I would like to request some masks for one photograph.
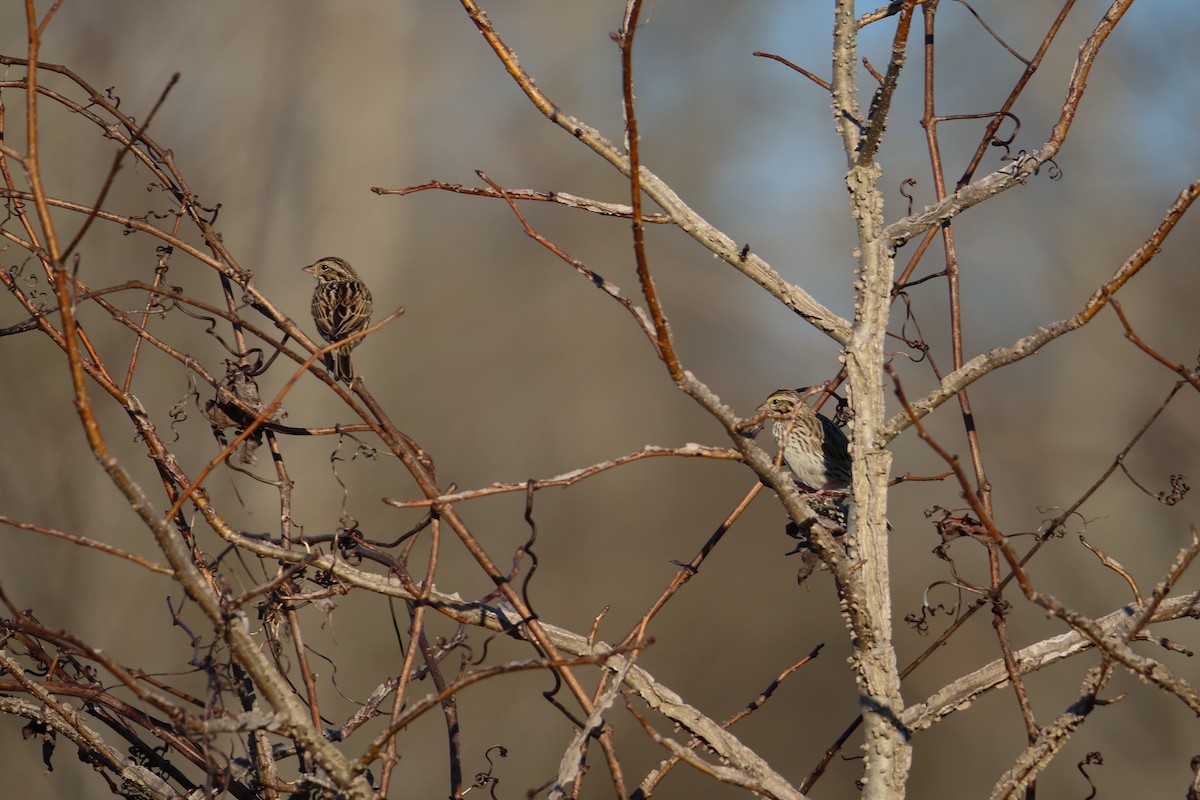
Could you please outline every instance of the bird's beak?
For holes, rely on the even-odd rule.
[[[316,263],[303,268],[303,271],[311,275],[316,275]]]

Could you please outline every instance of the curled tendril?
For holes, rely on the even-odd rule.
[[[909,294],[902,290],[897,290],[894,295],[905,305],[905,316],[900,332],[896,334],[887,334],[902,341],[908,348],[917,351],[918,355],[903,353],[913,363],[920,363],[927,359],[931,348],[923,338],[918,324],[912,310],[912,303]],[[910,323],[916,330],[915,336],[908,331]]]
[[[1018,135],[1021,128],[1021,123],[1018,117],[1010,112],[998,112],[993,116],[1001,116],[1006,118],[1012,120],[1014,127],[1010,135],[1006,138],[1001,138],[998,131],[992,137],[989,142],[991,146],[1004,148],[1006,158],[1010,153],[1010,147]]]
[[[178,307],[177,301],[172,298],[168,298],[157,294],[153,294],[151,299],[145,310],[146,313],[155,314],[162,318],[168,313]]]
[[[492,759],[492,752],[496,751],[501,758],[507,757],[508,752],[506,747],[499,745],[495,745],[485,750],[485,758],[488,762],[489,768],[487,772],[476,773],[473,785],[465,789],[461,794],[465,795],[476,788],[488,788],[490,797],[496,800],[495,789],[501,779],[493,776],[496,765]]]
[[[44,279],[36,272],[26,272],[27,265],[34,260],[34,256],[30,256],[7,268],[7,272],[14,279],[14,283],[21,283],[29,300],[41,316],[45,315],[55,306],[49,301],[50,295],[46,290],[40,288]]]
[[[132,219],[147,222],[152,218],[156,220],[164,220],[170,218],[178,218],[183,216],[182,212],[174,209],[169,209],[162,212],[157,212],[153,210],[149,210],[142,215],[130,217]],[[160,247],[155,249],[162,249],[161,245]]]
[[[263,351],[259,348],[250,348],[244,352],[239,351],[216,332],[217,320],[213,317],[192,311],[184,305],[177,305],[178,310],[191,318],[206,322],[207,326],[204,332],[216,339],[223,348],[233,357],[239,359],[248,359],[252,362],[246,367],[252,377],[262,373],[270,363],[269,360],[265,366],[262,360]],[[279,350],[271,356],[271,361],[278,356]],[[177,293],[180,293],[178,287],[173,287]]]
[[[24,209],[24,205],[23,201],[13,198],[9,198],[5,204],[6,210],[7,208],[5,219],[0,223],[0,227],[6,225],[8,221],[19,217],[22,213]]]
[[[185,203],[188,208],[195,209],[211,215],[211,217],[204,221],[211,225],[215,225],[223,204],[219,203],[212,207],[208,207],[203,205],[198,202],[198,197],[194,195],[185,198]]]
[[[1170,475],[1169,481],[1172,489],[1156,492],[1145,486],[1135,478],[1123,459],[1119,463],[1120,468],[1132,484],[1148,496],[1152,497],[1160,503],[1167,506],[1174,506],[1185,497],[1190,488],[1186,481],[1187,475],[1177,473]]]
[[[1084,767],[1091,765],[1103,765],[1103,754],[1097,751],[1092,751],[1087,754],[1084,759],[1077,763],[1077,768],[1088,782],[1091,789],[1091,791],[1084,800],[1091,800],[1097,795],[1097,789],[1095,784],[1090,777]]]
[[[1067,517],[1060,516],[1043,520],[1044,529],[1039,529],[1037,535],[1039,539],[1044,540],[1055,538],[1064,538],[1067,532],[1065,524]],[[1077,518],[1081,525],[1075,533],[1082,536],[1087,530],[1087,519],[1077,511],[1068,516]],[[1041,514],[1048,514],[1054,507],[1039,506],[1037,510]]]
[[[533,549],[537,536],[538,530],[537,525],[532,515],[533,511],[533,502],[535,491],[535,481],[530,479],[527,484],[526,506],[524,512],[524,518],[530,529],[530,536],[521,549],[530,559],[530,568],[523,581],[521,589],[523,601],[530,610],[533,618],[537,619],[537,613],[533,611],[533,606],[529,596],[529,589],[532,578],[538,567],[538,558]]]
[[[835,412],[832,416],[833,421],[841,427],[845,427],[850,422],[851,418],[849,403],[844,397],[834,392],[829,392],[829,395],[836,401],[836,408]]]
[[[1158,493],[1157,498],[1160,503],[1169,506],[1175,505],[1183,499],[1190,489],[1190,485],[1186,481],[1187,476],[1183,474],[1171,474],[1170,479],[1171,489],[1169,492],[1163,491]]]
[[[356,459],[361,456],[364,459],[372,461],[376,460],[380,457],[381,453],[379,449],[362,442],[359,442],[354,454],[350,460]]]
[[[904,622],[920,636],[927,636],[930,629],[930,622],[939,612],[952,617],[961,606],[961,602],[956,602],[950,605],[939,603],[931,606],[926,600],[923,604],[919,613],[910,613],[905,615]],[[926,593],[936,586],[940,581],[926,588]]]
[[[902,197],[906,198],[908,202],[906,215],[911,215],[913,206],[914,198],[908,191],[908,189],[917,185],[917,180],[911,177],[903,180],[900,185],[899,192]]]
[[[1011,174],[1015,175],[1021,168],[1031,157],[1024,149],[1019,150],[1015,156],[1011,155],[1006,147],[1006,154],[1001,157],[1001,161],[1009,161],[1013,162],[1010,166],[1006,168]],[[1034,173],[1037,174],[1037,168],[1035,168]]]
[[[191,390],[180,399],[169,409],[168,414],[171,420],[170,428],[174,435],[173,443],[179,441],[180,437],[180,433],[177,426],[182,423],[187,421],[188,417],[187,407],[190,401],[194,398],[197,403],[199,399],[199,395],[193,383]],[[189,372],[189,381],[191,381],[191,376]]]
[[[343,517],[341,521],[342,527],[337,531],[335,544],[347,562],[356,565],[361,563],[362,557],[359,546],[363,539],[362,534],[358,529],[356,521],[348,517]]]

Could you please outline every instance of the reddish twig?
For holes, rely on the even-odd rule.
[[[1190,369],[1182,364],[1170,360],[1144,342],[1136,333],[1129,322],[1120,304],[1115,297],[1110,297],[1109,301],[1113,309],[1118,316],[1125,331],[1125,337],[1152,358],[1178,374],[1194,388],[1200,392],[1200,376],[1197,369]]]
[[[32,523],[16,521],[6,516],[0,515],[0,523],[17,529],[29,531],[56,538],[81,546],[89,548],[130,561],[154,573],[170,576],[174,575],[174,571],[168,567],[151,562],[136,554],[125,551],[108,544],[76,534]]]

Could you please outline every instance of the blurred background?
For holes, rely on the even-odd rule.
[[[377,318],[402,305],[406,313],[355,351],[356,365],[396,423],[435,459],[441,484],[470,488],[557,474],[654,445],[727,444],[722,429],[676,388],[625,311],[526,235],[503,202],[430,191],[399,198],[370,192],[437,180],[478,186],[477,168],[502,185],[629,202],[622,177],[529,105],[458,4],[414,1],[158,3],[94,0],[64,4],[47,29],[41,56],[121,98],[121,110],[143,120],[174,72],[181,76],[150,126],[205,205],[222,207],[215,227],[260,288],[308,329],[312,280],[299,269],[326,254],[348,259],[373,289]],[[852,316],[854,232],[843,181],[845,162],[824,91],[781,64],[751,55],[765,50],[829,76],[829,3],[656,1],[648,5],[635,56],[643,161],[698,212],[836,312]],[[1046,173],[955,220],[968,358],[1073,314],[1143,240],[1200,167],[1200,6],[1187,0],[1136,3],[1104,47],[1052,182]],[[641,666],[718,720],[742,708],[783,669],[824,642],[825,650],[734,732],[797,784],[857,713],[847,638],[827,574],[798,589],[780,507],[766,491],[655,624]],[[1130,345],[1108,310],[1086,328],[970,389],[1001,528],[1032,532],[1090,487],[1166,397],[1177,377]],[[654,459],[535,497],[539,567],[530,595],[543,620],[584,633],[607,605],[600,638],[620,639],[756,480],[734,462]],[[649,258],[684,364],[744,417],[776,387],[816,384],[837,374],[838,346],[676,229],[650,228]],[[154,545],[90,456],[73,410],[65,365],[43,335],[0,336],[0,514],[94,537],[154,557]],[[190,644],[169,616],[179,587],[128,564],[8,527],[0,528],[0,586],[49,627],[76,631],[127,665],[170,674],[189,671]],[[1033,580],[1079,611],[1100,616],[1131,599],[1123,581],[1079,547],[1076,531],[1122,563],[1148,592],[1197,522],[1195,498],[1164,507],[1117,473],[1031,566]],[[623,4],[499,0],[484,7],[527,71],[557,105],[617,142],[622,138],[617,30]],[[1194,716],[1178,700],[1121,675],[1109,690],[1126,701],[1097,710],[1040,782],[1046,797],[1087,794],[1075,763],[1091,750],[1106,756],[1091,774],[1110,795],[1183,796],[1197,742]],[[344,508],[372,539],[391,540],[420,516],[379,502],[420,494],[400,464],[327,437],[283,442],[297,493],[293,515],[306,534],[333,531]],[[552,684],[544,673],[521,673],[471,687],[460,698],[465,772],[486,771],[486,748],[506,745],[498,796],[515,797],[551,778],[572,730],[537,694]],[[983,796],[1026,743],[1011,691],[996,692],[916,738],[911,796]],[[339,725],[401,661],[383,600],[352,594],[330,618],[306,608],[308,645],[321,654],[327,718]],[[1200,344],[1199,224],[1193,212],[1119,298],[1140,336],[1170,359],[1194,366]],[[904,665],[930,642],[902,619],[957,595],[930,583],[950,576],[926,509],[965,505],[951,483],[904,483],[890,494],[896,649]],[[937,113],[968,114],[996,110],[1023,69],[959,3],[942,2],[937,20]],[[49,194],[88,204],[98,195],[116,148],[93,125],[43,101],[42,162]],[[914,210],[934,200],[921,120],[920,20],[881,156],[889,223],[908,213],[900,183],[916,178]],[[530,202],[521,208],[542,234],[638,299],[628,222]],[[133,387],[193,475],[217,452],[181,367],[146,348]],[[1076,52],[1109,4],[1079,1],[1015,112],[1022,123],[1012,151],[1040,148],[1058,115]],[[1182,391],[1124,462],[1154,492],[1166,490],[1170,473],[1200,474],[1200,398]],[[35,799],[92,796],[99,783],[63,744],[48,774],[14,718],[0,721],[3,781]],[[153,277],[157,241],[97,223],[80,249],[80,278],[95,287]],[[907,704],[999,656],[989,618],[980,614],[903,686]],[[401,736],[400,778],[406,797],[445,794],[445,730],[435,713]],[[220,470],[207,483],[226,515],[247,531],[278,531],[278,497],[272,488]],[[459,507],[500,565],[528,537],[523,496],[507,495]],[[1058,11],[1058,4],[1011,0],[972,4],[1001,38],[1029,59]],[[1093,653],[1033,675],[1027,682],[1037,720],[1048,724],[1073,701]],[[938,369],[950,372],[945,281],[935,279],[911,290],[912,306]],[[105,206],[126,215],[167,210],[148,170],[127,158]],[[157,478],[118,408],[97,400],[109,444],[160,504]],[[330,391],[307,377],[287,398],[288,424],[308,426],[350,421]],[[155,328],[220,375],[223,354],[197,321],[170,315]],[[620,711],[617,742],[631,787],[665,755]],[[987,121],[944,122],[938,130],[949,183],[958,179]],[[443,553],[437,588],[475,598],[491,588],[463,550]],[[909,431],[893,443],[895,474],[937,475],[945,465]],[[133,339],[92,307],[81,311],[100,350],[122,370]],[[1019,647],[1063,631],[1013,593],[1012,644]],[[741,796],[681,766],[658,788],[661,798]],[[177,252],[167,280],[209,301],[220,297],[209,270]],[[0,54],[25,56],[23,4],[0,6]],[[956,403],[930,417],[929,429],[951,453],[968,453]],[[855,798],[859,763],[835,761],[814,795]],[[924,395],[937,381],[893,339],[909,397]],[[895,19],[864,29],[861,54],[884,69]],[[23,151],[24,93],[5,88],[7,146]],[[987,578],[980,547],[960,542],[950,549],[965,580]],[[1200,672],[1183,654],[1147,651],[1193,681]],[[1195,649],[1195,626],[1177,622],[1155,630]],[[266,396],[279,390],[292,373],[282,362],[259,381]],[[8,243],[3,266],[37,273],[25,251]],[[528,648],[496,641],[488,660],[528,658]],[[0,328],[25,319],[15,301],[2,299]],[[915,274],[943,269],[936,244]],[[86,100],[63,79],[42,73],[44,84]],[[593,773],[589,794],[605,797],[608,779]],[[71,234],[82,220],[65,213],[55,218]],[[993,147],[978,174],[1002,165]]]

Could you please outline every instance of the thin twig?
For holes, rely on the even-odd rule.
[[[380,187],[372,187],[371,191],[379,195],[390,195],[403,196],[425,190],[439,190],[454,193],[500,199],[523,200],[552,203],[601,215],[622,218],[631,218],[633,213],[632,206],[605,202],[577,196],[566,192],[542,191],[527,189],[506,189],[467,187],[462,185],[433,180],[424,184],[409,186],[398,189],[387,189]],[[662,213],[644,214],[643,221],[652,224],[672,224],[672,219]]]

